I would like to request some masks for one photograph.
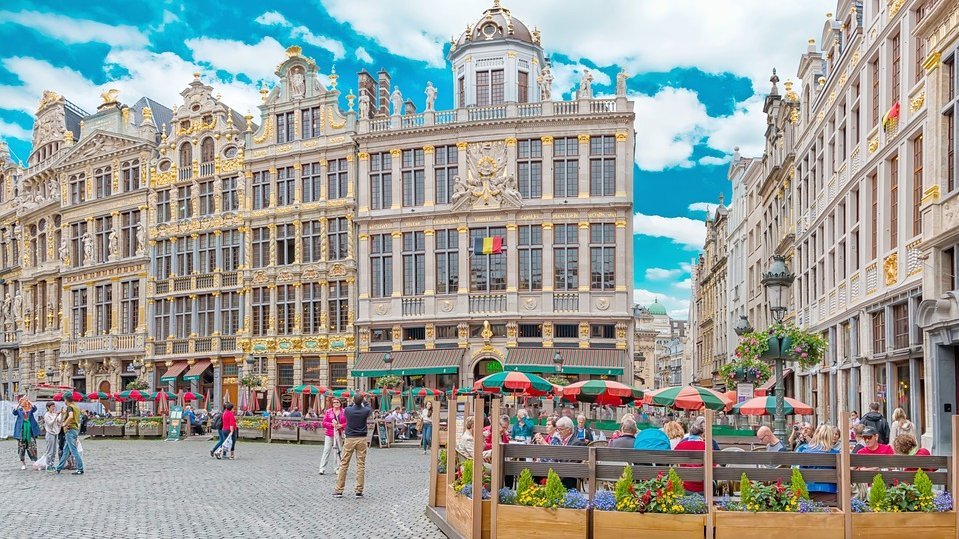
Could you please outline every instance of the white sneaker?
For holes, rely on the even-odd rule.
[[[26,470],[26,468],[25,464],[22,464],[21,469],[22,470]]]

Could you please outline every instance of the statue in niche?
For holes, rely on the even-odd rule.
[[[390,98],[392,105],[392,115],[401,115],[403,107],[403,98],[398,86],[395,86]]]
[[[14,323],[12,316],[12,302],[9,294],[7,294],[3,300],[2,309],[2,314],[5,324],[10,324]]]
[[[21,318],[23,313],[23,297],[18,290],[13,300],[13,315],[17,318]]]
[[[109,257],[112,261],[119,258],[119,234],[116,229],[112,229],[109,234],[108,238],[109,246]]]
[[[137,247],[136,254],[141,256],[144,252],[145,238],[145,227],[142,221],[139,221],[137,225],[136,235]]]
[[[551,101],[551,88],[553,77],[549,65],[546,65],[537,79],[540,89],[540,97],[541,101]]]
[[[297,98],[302,98],[305,94],[305,75],[301,67],[298,66],[291,69],[290,76],[290,92],[292,97]]]
[[[578,99],[587,99],[592,98],[592,90],[591,86],[593,78],[589,69],[584,69],[583,74],[581,79],[577,96]]]
[[[84,260],[84,265],[92,265],[95,260],[95,245],[92,233],[88,229],[82,237]]]
[[[69,257],[69,246],[68,241],[65,235],[62,235],[59,247],[58,252],[61,262],[67,260]]]
[[[616,80],[616,96],[626,96],[627,91],[627,87],[626,83],[628,78],[628,74],[626,72],[623,67],[617,75]]]
[[[368,119],[370,116],[370,97],[368,93],[365,88],[360,90],[359,105],[360,118],[364,119]]]
[[[429,80],[425,91],[426,97],[426,111],[435,111],[435,102],[437,93],[437,89],[436,89],[431,81]]]

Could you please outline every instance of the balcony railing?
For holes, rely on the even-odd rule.
[[[478,294],[469,296],[469,309],[470,313],[497,313],[506,311],[507,303],[507,298],[506,294]]]
[[[190,179],[193,177],[192,168],[188,166],[183,168],[178,171],[178,180],[184,180]]]
[[[499,119],[503,119],[507,117],[506,105],[501,105],[497,106],[485,107],[468,108],[468,117],[469,121],[478,121]]]
[[[424,314],[424,302],[423,298],[413,297],[405,297],[401,299],[402,311],[402,316],[419,316]]]
[[[575,293],[554,293],[553,298],[553,312],[579,312],[579,294]]]
[[[208,176],[212,176],[215,171],[215,163],[211,162],[206,163],[200,163],[199,168],[199,176],[201,177]]]
[[[61,356],[93,353],[98,354],[107,353],[140,352],[144,351],[145,335],[141,333],[135,334],[99,335],[61,341]]]

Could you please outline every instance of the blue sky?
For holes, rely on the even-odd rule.
[[[781,79],[792,79],[808,38],[821,35],[826,12],[836,9],[835,0],[797,0],[775,3],[759,0],[593,0],[586,9],[580,0],[504,0],[516,18],[541,29],[544,47],[554,63],[554,94],[570,95],[584,67],[594,71],[594,91],[612,94],[615,74],[623,67],[631,74],[629,93],[636,102],[637,147],[635,169],[635,301],[645,304],[656,298],[676,317],[685,318],[689,294],[689,264],[698,254],[704,235],[704,206],[731,192],[726,176],[729,157],[736,146],[747,156],[761,155],[765,119],[761,103],[771,69],[777,66]],[[24,162],[30,151],[31,116],[43,90],[52,89],[91,112],[106,88],[119,88],[121,101],[131,103],[145,94],[172,107],[196,70],[221,93],[224,101],[242,112],[255,111],[260,84],[272,85],[273,71],[289,45],[299,44],[327,75],[335,66],[341,90],[355,89],[357,70],[386,68],[402,91],[422,108],[427,80],[439,87],[438,108],[450,107],[452,83],[445,58],[450,37],[476,21],[493,0],[310,0],[262,2],[214,0],[194,1],[100,0],[96,2],[3,1],[0,14],[0,135]]]

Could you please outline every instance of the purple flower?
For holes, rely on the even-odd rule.
[[[802,350],[801,347],[797,346],[796,348],[795,346],[795,353],[799,353],[803,351]]]
[[[936,512],[944,512],[951,511],[953,507],[953,500],[951,494],[947,491],[941,491],[934,495],[933,499],[933,503]]]
[[[804,352],[801,355],[801,356],[803,359],[808,358],[808,353]]]

